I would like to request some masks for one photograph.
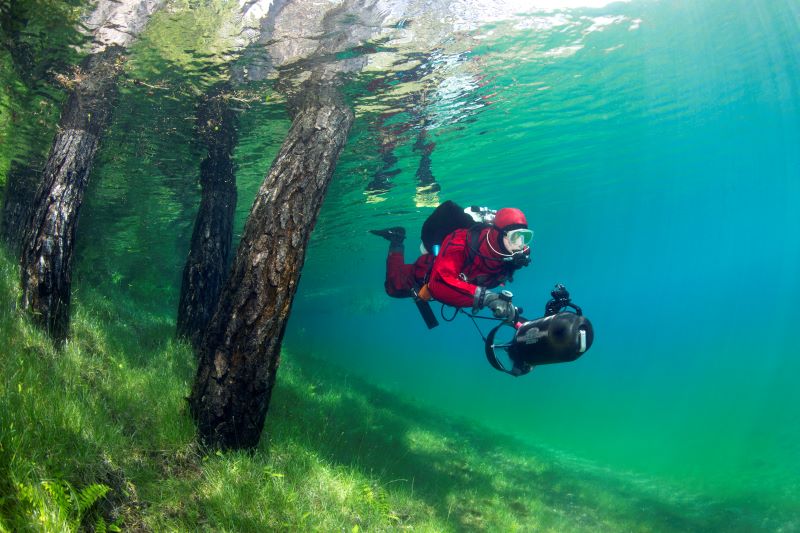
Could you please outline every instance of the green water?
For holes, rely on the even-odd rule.
[[[351,77],[345,91],[358,114],[312,238],[284,347],[325,360],[400,397],[547,449],[577,470],[666,493],[696,496],[696,502],[720,501],[772,529],[797,530],[800,499],[800,403],[797,337],[800,249],[800,7],[795,1],[618,2],[604,8],[557,11],[497,21],[457,35],[424,57],[432,71],[420,80],[379,71]],[[163,43],[173,19],[166,17],[132,49],[128,78],[145,80],[149,86],[125,82],[114,121],[98,155],[80,222],[74,288],[78,300],[87,287],[121,295],[157,313],[173,316],[199,195],[197,175],[204,148],[192,135],[195,98],[225,71],[197,66]],[[485,362],[480,336],[464,317],[428,332],[410,301],[391,300],[382,291],[386,243],[366,233],[369,228],[403,225],[415,236],[436,202],[448,199],[467,205],[522,207],[534,231],[533,262],[510,287],[529,316],[542,309],[555,282],[564,282],[596,328],[595,346],[576,363],[538,368],[518,380],[496,372]],[[239,118],[237,233],[290,122],[268,83],[248,89]],[[413,148],[422,127],[433,148],[430,169],[440,190],[419,190],[416,173],[422,154]],[[390,136],[398,172],[378,190],[370,185],[383,167],[380,150]],[[5,153],[25,154],[26,136],[18,136]],[[421,86],[425,95],[403,100],[403,89]],[[403,109],[384,121],[375,105]],[[407,260],[415,259],[416,239],[407,240]],[[369,82],[388,79],[382,90]]]
[[[534,230],[533,263],[512,285],[518,302],[540,310],[553,283],[563,281],[594,323],[597,337],[590,353],[574,364],[542,368],[517,381],[493,372],[483,359],[480,338],[466,319],[428,333],[411,303],[381,297],[383,244],[365,237],[362,228],[402,224],[416,234],[430,208],[414,208],[413,156],[384,203],[363,205],[328,202],[318,230],[330,238],[313,241],[289,336],[288,344],[317,352],[408,396],[612,470],[693,491],[797,506],[800,471],[800,406],[796,383],[799,367],[794,335],[797,321],[800,176],[800,142],[797,7],[787,4],[677,3],[632,4],[609,10],[622,20],[581,38],[581,28],[542,35],[520,32],[482,41],[472,57],[498,94],[462,129],[443,127],[434,131],[433,172],[442,188],[440,198],[491,206],[514,205],[524,209]],[[351,149],[343,158],[331,196],[356,198],[354,174],[363,162]],[[536,57],[537,46],[557,47],[578,40],[584,46],[570,57]],[[349,264],[337,258],[344,250],[358,262]]]

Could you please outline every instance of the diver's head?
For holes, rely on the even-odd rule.
[[[497,212],[494,222],[494,226],[498,229],[502,238],[501,244],[506,252],[511,254],[523,251],[530,246],[533,236],[533,232],[528,227],[526,218],[522,211],[516,208],[503,208]]]
[[[498,211],[494,219],[491,236],[487,235],[492,251],[505,261],[513,263],[515,268],[526,266],[530,263],[530,245],[533,233],[527,226],[527,220],[522,211],[516,208],[503,208]],[[492,244],[492,239],[497,245],[497,250]]]

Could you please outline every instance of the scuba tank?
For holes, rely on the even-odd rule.
[[[495,211],[487,208],[474,206],[463,208],[454,202],[448,200],[437,207],[422,224],[421,239],[424,252],[434,253],[434,247],[440,245],[446,236],[458,229],[467,229],[477,223],[483,223],[490,224],[494,219]]]

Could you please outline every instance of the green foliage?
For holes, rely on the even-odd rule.
[[[39,89],[33,88],[26,84],[20,72],[15,66],[9,51],[0,47],[0,148],[0,187],[4,192],[7,176],[13,160],[26,165],[37,164],[43,160],[49,148],[58,120],[58,106],[62,93],[52,88]]]
[[[5,83],[0,86],[0,146],[7,146],[11,128],[11,114],[10,110],[11,98]],[[6,177],[10,164],[10,155],[6,149],[0,152],[0,190],[4,190],[6,181]],[[11,75],[10,57],[7,52],[0,50],[0,80],[7,80]]]
[[[97,483],[91,484],[78,491],[66,480],[48,480],[40,482],[39,487],[34,485],[20,483],[17,487],[19,501],[27,506],[26,514],[46,531],[76,531],[84,524],[89,512],[96,503],[106,496],[110,489],[107,485]],[[100,523],[103,530],[107,530],[105,519],[99,515],[94,522],[95,526]],[[112,525],[117,528],[117,524]]]
[[[57,74],[65,72],[80,59],[76,49],[86,38],[78,32],[79,17],[88,3],[83,0],[28,0],[3,2],[0,19],[3,47],[8,50],[13,58],[15,68],[28,85],[36,86],[44,82],[51,82]]]
[[[383,521],[387,523],[395,522],[400,520],[397,514],[391,508],[387,492],[381,487],[368,484],[363,484],[361,490],[361,496],[366,504],[372,508],[376,514],[382,517]]]
[[[188,347],[171,340],[175,325],[160,314],[145,312],[116,293],[96,293],[85,287],[77,292],[71,340],[60,351],[13,308],[19,294],[17,266],[0,253],[0,531],[70,531],[93,528],[95,532],[125,530],[176,531],[473,531],[720,531],[730,524],[730,513],[713,502],[695,502],[672,487],[644,487],[586,465],[563,463],[543,451],[421,409],[308,356],[285,352],[260,448],[251,452],[210,452],[197,446],[185,401],[194,371],[194,357]],[[740,530],[771,529],[760,523],[741,522]],[[793,515],[787,510],[771,509],[777,519]]]

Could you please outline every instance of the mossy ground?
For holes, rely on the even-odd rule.
[[[188,346],[174,339],[172,318],[145,312],[126,299],[114,301],[97,293],[81,293],[74,306],[70,341],[59,350],[17,310],[18,268],[3,254],[0,265],[0,531],[57,531],[85,529],[116,523],[127,531],[389,531],[685,531],[714,530],[732,522],[716,508],[630,484],[603,472],[562,463],[543,452],[464,422],[452,420],[404,401],[331,366],[298,354],[284,353],[261,445],[252,452],[219,452],[198,447],[185,400],[194,374],[195,360]],[[108,494],[85,512],[73,501],[59,501],[48,488],[53,482],[64,483],[75,494],[97,483],[110,487]]]

